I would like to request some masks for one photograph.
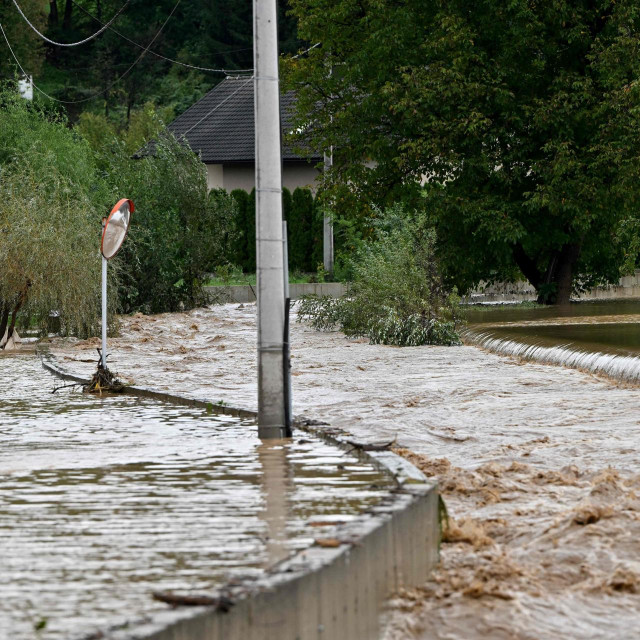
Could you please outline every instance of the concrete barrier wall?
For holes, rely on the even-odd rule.
[[[310,640],[376,640],[380,635],[380,614],[386,598],[401,586],[419,585],[424,582],[437,560],[438,529],[437,522],[437,492],[432,488],[425,493],[423,485],[406,487],[387,504],[378,505],[366,518],[353,522],[338,535],[348,541],[339,548],[331,549],[314,546],[268,572],[265,578],[254,584],[225,590],[223,595],[235,604],[226,612],[214,607],[201,607],[163,612],[149,622],[103,635],[105,640]]]
[[[497,283],[493,285],[479,288],[473,291],[467,296],[463,298],[463,303],[510,302],[535,301],[537,297],[534,289],[528,282],[517,282],[515,283]],[[629,298],[640,298],[640,269],[632,275],[621,278],[618,284],[597,287],[572,298],[580,300],[599,300]]]
[[[204,288],[207,293],[212,296],[215,301],[222,302],[233,302],[242,303],[255,302],[256,298],[256,286],[243,285],[241,286],[209,286]],[[290,295],[292,300],[296,300],[305,295],[313,295],[339,297],[346,293],[347,287],[342,283],[304,283],[302,284],[290,284]]]
[[[376,640],[380,634],[380,618],[386,599],[401,587],[418,586],[425,581],[438,560],[440,534],[437,485],[407,461],[389,451],[368,451],[356,448],[357,454],[394,478],[396,487],[383,501],[348,523],[323,530],[321,538],[333,538],[340,543],[337,547],[312,546],[266,571],[262,579],[232,584],[207,595],[217,599],[218,604],[167,610],[141,622],[133,621],[124,628],[104,630],[100,637],[104,640],[325,640]],[[241,417],[256,416],[255,412],[221,405],[215,402],[187,398],[137,387],[128,387],[127,392],[156,399],[198,406]],[[296,421],[294,428],[312,433],[337,447],[354,452],[354,445],[344,433],[327,425],[302,418]],[[63,369],[47,352],[41,354],[45,368],[61,377],[82,382],[86,380]]]

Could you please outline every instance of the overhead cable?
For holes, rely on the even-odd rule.
[[[221,69],[211,68],[188,64],[165,56],[154,51],[148,50],[148,53],[164,60],[184,67],[207,72],[223,73],[227,74],[229,73],[252,72],[254,69]],[[146,47],[131,39],[114,28],[108,23],[106,25],[76,2],[72,0],[73,4],[91,18],[128,42],[142,49]],[[252,48],[244,48],[235,50],[216,52],[222,54],[249,50]]]
[[[65,100],[56,98],[50,95],[33,83],[34,88],[51,100],[65,104],[76,104],[86,102],[95,98],[107,92],[130,72],[142,58],[160,34],[174,13],[181,1],[182,0],[178,0],[164,22],[146,48],[121,76],[111,83],[104,89],[84,98],[76,100]],[[0,23],[0,29],[16,63],[25,76],[29,76],[20,63],[15,54],[8,39],[4,30]]]
[[[0,30],[17,65],[20,69],[23,75],[29,78],[29,75],[22,66],[15,54],[8,39],[4,30],[0,22]],[[48,98],[55,101],[60,102],[64,102],[51,96],[43,90],[41,89],[32,81],[31,83],[35,89],[41,93]]]
[[[318,42],[305,50],[293,56],[292,55],[292,59],[296,59],[302,56],[319,46],[320,46],[321,42]]]
[[[27,17],[16,0],[12,0],[18,11],[22,17],[33,31],[39,35],[45,41],[56,46],[65,47],[72,47],[81,45],[92,40],[106,30],[116,19],[129,4],[130,0],[126,0],[125,3],[111,19],[108,23],[104,24],[102,28],[92,35],[80,41],[72,43],[62,43],[52,40],[39,31]]]

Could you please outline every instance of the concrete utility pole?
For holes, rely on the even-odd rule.
[[[258,425],[260,438],[277,438],[290,436],[286,410],[289,369],[285,364],[284,342],[285,320],[285,302],[283,258],[282,213],[281,144],[278,66],[277,17],[276,0],[254,0],[254,51],[256,194],[257,295],[258,315]]]
[[[328,272],[332,277],[334,266],[334,244],[333,227],[331,219],[326,210],[325,211],[323,221],[323,265],[326,272]],[[331,147],[330,152],[324,154],[324,169],[325,173],[331,170],[333,163],[333,147]]]

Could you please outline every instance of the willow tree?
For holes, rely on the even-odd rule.
[[[10,337],[20,316],[35,328],[45,329],[51,312],[59,314],[64,331],[87,333],[96,327],[99,311],[100,277],[99,240],[102,204],[108,202],[108,194],[94,167],[91,152],[86,142],[67,128],[64,120],[50,116],[15,96],[10,90],[0,93],[0,340],[7,330]]]
[[[100,277],[99,242],[100,220],[88,199],[69,196],[66,180],[55,168],[43,178],[27,165],[18,165],[0,174],[0,273],[4,274],[0,282],[0,337],[8,330],[8,339],[12,335],[20,311],[35,325],[44,328],[51,311],[59,314],[65,331],[87,333],[96,323],[99,307]]]
[[[333,179],[326,184],[344,215],[355,215],[359,204],[404,197],[426,178],[423,201],[438,232],[438,250],[445,277],[463,291],[483,280],[499,280],[520,273],[535,286],[541,302],[567,302],[572,288],[617,280],[621,264],[634,264],[620,231],[637,229],[636,203],[640,185],[637,179],[640,151],[640,7],[636,0],[481,1],[364,0],[290,0],[303,39],[321,45],[287,64],[289,84],[298,91],[298,128],[314,148],[334,148]]]

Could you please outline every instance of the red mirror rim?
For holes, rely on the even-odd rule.
[[[135,207],[133,201],[126,198],[122,198],[116,203],[110,212],[105,222],[102,233],[101,240],[100,250],[102,255],[104,256],[103,249],[103,245],[105,233],[110,220],[114,213],[116,213],[126,201],[129,205],[129,209],[130,215],[135,211]],[[122,247],[127,236],[130,222],[125,232],[125,235],[118,249],[109,259],[111,259],[116,256]]]

